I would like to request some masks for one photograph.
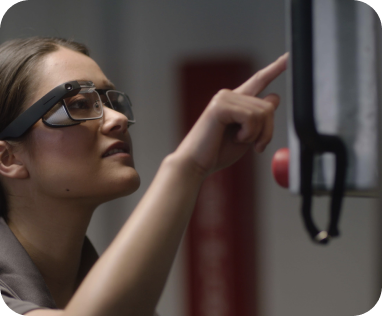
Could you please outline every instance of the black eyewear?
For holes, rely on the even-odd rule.
[[[125,115],[128,119],[129,126],[135,123],[134,116],[131,107],[131,103],[128,97],[125,93],[119,91],[107,89],[96,89],[94,83],[90,81],[71,81],[59,85],[35,103],[8,125],[0,134],[0,140],[19,138],[27,132],[38,120],[42,118],[44,124],[51,127],[65,127],[77,125],[88,120],[100,119],[103,115],[103,105],[104,105]]]

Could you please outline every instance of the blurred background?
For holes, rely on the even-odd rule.
[[[89,46],[91,55],[120,90],[125,91],[132,100],[137,122],[130,130],[133,139],[136,167],[141,177],[141,187],[135,194],[100,206],[95,213],[88,233],[100,255],[107,248],[148,187],[164,157],[176,149],[183,136],[182,115],[181,68],[187,61],[207,58],[211,60],[241,56],[250,62],[254,71],[266,66],[286,51],[285,18],[285,0],[171,0],[165,1],[139,0],[30,0],[16,4],[6,13],[0,28],[0,43],[13,38],[35,36],[55,36],[73,39]],[[256,303],[256,315],[269,316],[294,316],[298,315],[321,316],[351,316],[365,313],[372,308],[380,296],[381,284],[379,276],[380,224],[375,199],[346,198],[341,223],[342,236],[325,248],[312,243],[304,230],[299,212],[300,198],[279,187],[271,176],[271,159],[277,149],[287,146],[287,126],[285,102],[282,101],[276,115],[274,139],[264,153],[253,157],[253,176],[255,180],[253,229],[255,241],[247,244],[255,252],[254,291],[248,294]],[[182,244],[157,310],[161,316],[188,316],[190,303],[187,244]],[[328,198],[315,198],[315,215],[320,223],[325,223]],[[278,93],[285,101],[286,87],[286,76],[282,75],[265,91]],[[227,315],[218,313],[209,316]]]

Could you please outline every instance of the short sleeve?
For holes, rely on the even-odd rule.
[[[17,313],[21,315],[23,315],[28,312],[37,309],[45,309],[47,308],[41,307],[33,303],[20,300],[20,299],[15,297],[15,295],[11,293],[11,291],[0,285],[0,289],[2,297],[7,306],[12,310]]]

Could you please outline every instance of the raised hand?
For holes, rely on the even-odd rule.
[[[252,145],[258,153],[263,151],[272,138],[274,121],[274,112],[277,108],[279,103],[279,97],[275,94],[268,95],[262,99],[255,97],[285,70],[287,65],[288,52],[271,64],[258,72],[247,81],[234,90],[223,89],[215,95],[191,130],[176,151],[186,163],[190,167],[205,176],[213,172],[226,167],[232,164],[244,155]]]

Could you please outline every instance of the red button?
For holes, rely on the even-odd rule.
[[[289,188],[289,148],[280,148],[274,155],[272,161],[272,172],[275,179],[277,183],[281,186],[285,188]]]

